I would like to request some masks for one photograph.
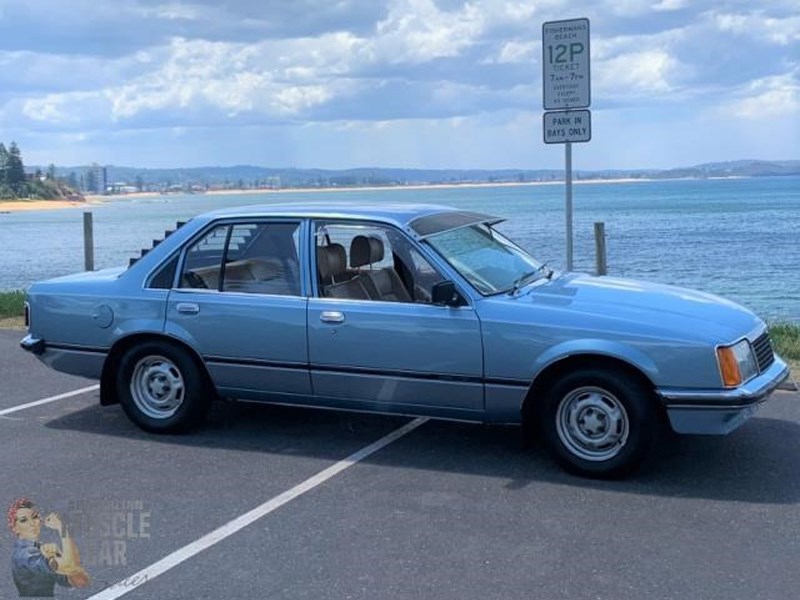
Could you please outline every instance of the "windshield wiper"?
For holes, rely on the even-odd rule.
[[[548,279],[552,278],[553,273],[552,269],[548,269],[548,264],[546,261],[536,269],[524,274],[515,280],[508,293],[512,296],[529,280],[535,279],[537,275],[546,269],[548,270],[546,277]]]

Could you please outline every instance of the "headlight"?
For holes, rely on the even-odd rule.
[[[718,361],[720,366],[720,370],[725,387],[735,387],[750,379],[758,373],[757,363],[749,342],[745,339],[731,346],[717,348]]]

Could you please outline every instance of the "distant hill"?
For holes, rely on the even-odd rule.
[[[273,168],[248,165],[155,169],[109,165],[104,167],[107,187],[133,186],[152,190],[230,188],[295,188],[373,186],[398,186],[419,184],[492,183],[547,181],[563,180],[565,171],[552,169],[534,170],[506,169],[502,170],[416,169],[386,168],[357,168],[344,170]],[[776,161],[752,160],[737,160],[663,170],[654,169],[575,171],[574,178],[582,180],[597,180],[627,178],[640,179],[783,176],[800,175],[800,160]],[[56,167],[57,176],[66,178],[72,175],[82,178],[91,168],[87,166]],[[93,172],[99,173],[96,164]]]
[[[782,176],[800,175],[800,161],[774,161],[752,160],[740,160],[736,161],[709,163],[703,164],[692,167],[671,169],[657,172],[653,177],[664,178],[701,177],[730,177],[734,176],[741,177]]]

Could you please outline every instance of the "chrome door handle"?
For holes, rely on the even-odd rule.
[[[198,314],[200,310],[199,305],[194,303],[178,303],[176,308],[179,313],[188,314]]]
[[[322,322],[333,323],[340,323],[344,322],[345,318],[343,313],[338,311],[323,311],[320,315],[320,319]]]

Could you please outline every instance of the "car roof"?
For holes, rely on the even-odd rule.
[[[334,201],[308,201],[265,204],[227,208],[206,213],[200,217],[209,220],[224,218],[253,217],[270,217],[369,220],[390,223],[402,228],[410,228],[420,237],[469,223],[484,222],[497,222],[503,219],[487,215],[436,204],[350,201],[338,199]]]

